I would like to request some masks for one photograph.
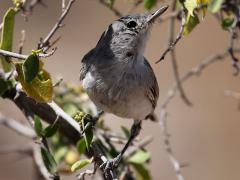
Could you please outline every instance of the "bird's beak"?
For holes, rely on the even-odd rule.
[[[167,10],[169,6],[167,5],[166,5],[162,7],[155,12],[149,15],[147,22],[147,23],[151,23],[155,21],[155,19],[159,17],[161,15]]]

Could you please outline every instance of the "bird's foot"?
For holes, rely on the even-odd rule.
[[[120,153],[118,156],[112,159],[108,160],[101,165],[100,168],[104,170],[104,174],[105,173],[110,170],[112,170],[118,167],[119,164],[122,158],[122,156]]]

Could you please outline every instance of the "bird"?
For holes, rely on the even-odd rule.
[[[150,33],[152,26],[158,17],[164,13],[168,9],[168,5],[165,5],[153,13],[145,13],[133,14],[122,17],[112,22],[102,34],[95,47],[86,54],[81,61],[80,78],[82,85],[89,97],[101,112],[107,112],[123,118],[133,119],[134,121],[130,132],[130,136],[127,142],[118,156],[104,163],[103,166],[106,169],[112,167],[117,167],[128,147],[139,133],[141,129],[141,122],[146,119],[154,117],[153,115],[159,96],[159,88],[157,80],[153,70],[146,58],[144,56],[144,52]]]

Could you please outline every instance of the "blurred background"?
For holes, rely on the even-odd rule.
[[[185,91],[194,106],[188,108],[178,95],[168,107],[168,129],[171,136],[171,141],[174,152],[179,161],[190,165],[182,170],[186,180],[234,180],[240,178],[240,118],[239,104],[237,100],[224,95],[225,90],[239,91],[240,85],[239,76],[233,76],[234,71],[229,58],[208,67],[199,77],[193,77],[184,84]],[[109,9],[103,6],[96,0],[82,0],[76,2],[64,22],[65,26],[55,36],[61,35],[61,39],[57,45],[58,49],[45,63],[47,69],[54,77],[61,76],[64,81],[70,81],[80,86],[79,78],[80,64],[81,59],[90,49],[94,47],[103,32],[111,22],[117,18]],[[224,51],[228,44],[228,33],[222,30],[215,18],[208,13],[207,16],[195,30],[188,36],[182,39],[176,48],[177,58],[180,73],[183,74],[196,65],[209,55]],[[45,1],[47,7],[37,6],[26,23],[20,14],[17,15],[14,39],[16,46],[20,40],[22,28],[26,31],[26,42],[24,46],[24,54],[29,54],[39,41],[39,37],[45,37],[56,21],[61,13],[61,1],[57,0]],[[155,112],[159,117],[159,106],[174,82],[173,72],[168,54],[164,61],[156,65],[154,62],[159,58],[167,46],[168,36],[168,22],[154,24],[145,54],[155,71],[160,88],[160,98]],[[152,135],[155,140],[146,148],[151,152],[152,158],[150,167],[153,179],[172,180],[176,179],[174,170],[165,151],[159,124],[145,121],[140,137]],[[34,163],[30,157],[14,154],[0,154],[0,180],[9,180],[21,179],[28,180],[34,179]],[[24,147],[29,141],[4,127],[0,125],[0,148],[9,145],[15,144]],[[5,116],[17,119],[22,123],[26,123],[24,116],[9,100],[0,99],[0,110]],[[122,124],[130,128],[132,121],[118,118],[107,114],[105,119],[108,126],[119,132]],[[9,0],[0,0],[0,16],[1,22],[5,12],[13,3]],[[115,7],[124,13],[128,11],[130,5],[125,1],[116,1]],[[143,12],[142,5],[134,12]],[[175,32],[179,31],[178,25]],[[17,51],[17,47],[12,50]]]

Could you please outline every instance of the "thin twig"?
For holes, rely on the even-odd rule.
[[[185,22],[185,14],[183,10],[182,11],[182,22],[179,34],[178,34],[176,39],[174,40],[175,21],[175,17],[174,16],[172,17],[171,18],[169,22],[169,45],[167,49],[163,54],[159,61],[155,62],[157,63],[163,59],[164,59],[165,55],[170,51],[171,58],[172,62],[172,66],[174,74],[174,77],[178,87],[180,94],[181,97],[185,103],[189,106],[193,105],[187,97],[182,86],[179,76],[179,72],[177,63],[176,56],[174,48],[178,41],[182,38],[184,30]],[[175,12],[176,8],[176,0],[174,0],[172,6],[172,12]]]
[[[68,3],[68,4],[65,9],[62,13],[60,17],[54,26],[49,33],[44,39],[41,43],[40,45],[40,49],[43,48],[47,47],[48,49],[49,43],[49,42],[52,37],[56,32],[62,25],[62,23],[67,14],[70,12],[70,9],[72,5],[75,1],[76,0],[70,0]]]
[[[62,0],[62,11],[63,13],[66,8],[66,0]]]
[[[171,34],[169,38],[169,45],[165,51],[164,51],[159,60],[155,62],[156,64],[163,60],[164,60],[164,59],[168,52],[173,51],[174,49],[174,48],[179,41],[183,36],[184,28],[186,20],[185,22],[185,17],[186,16],[182,17],[182,22],[179,33],[178,34],[175,40],[174,41],[174,28],[173,28],[175,21],[176,16],[175,13],[174,15],[175,11],[175,10],[172,11],[173,15],[169,17],[170,19],[170,32]],[[183,10],[182,9],[182,14],[184,14]],[[173,30],[171,30],[172,28]],[[160,20],[161,22],[161,19]]]
[[[19,54],[22,54],[23,50],[23,47],[26,40],[26,34],[25,30],[22,30],[21,33],[22,36],[21,37],[19,45]]]
[[[176,176],[178,180],[183,180],[185,179],[183,175],[182,174],[181,170],[182,166],[180,162],[177,159],[174,154],[172,149],[170,140],[169,135],[167,131],[167,120],[166,122],[167,115],[166,111],[162,111],[161,114],[161,121],[159,122],[160,124],[162,134],[164,142],[165,148],[166,151],[171,163],[172,164],[175,171]]]
[[[24,55],[17,53],[12,52],[0,49],[0,56],[10,57],[15,58],[19,60],[23,60],[27,59],[28,55]],[[52,56],[55,52],[57,48],[52,49],[49,53],[44,53],[44,54],[42,53],[38,54],[38,57],[42,58],[46,58]]]
[[[12,119],[4,117],[0,112],[0,124],[2,124],[9,128],[13,130],[20,135],[30,138],[35,138],[36,136],[35,132],[30,128]]]
[[[239,74],[240,71],[239,62],[238,58],[236,57],[233,51],[234,47],[234,43],[237,35],[236,32],[236,25],[233,25],[235,26],[229,28],[230,38],[229,42],[229,46],[228,51],[230,55],[232,60],[232,64],[233,66],[236,70],[236,72],[234,74],[235,76]]]
[[[124,156],[127,157],[131,156],[132,155],[137,151],[140,149],[144,148],[145,147],[153,141],[153,137],[151,136],[149,136],[143,139],[138,143],[136,144],[131,148],[128,149],[130,150],[127,150]]]
[[[181,168],[182,166],[176,158],[173,152],[170,141],[169,136],[167,129],[167,119],[166,121],[167,115],[167,108],[171,101],[175,96],[178,90],[179,90],[177,85],[176,82],[168,92],[166,97],[160,107],[160,119],[159,123],[162,130],[164,140],[165,148],[176,173],[178,180],[182,180],[183,177],[181,173]],[[214,63],[224,59],[225,58],[230,55],[229,54],[227,50],[223,53],[216,54],[208,57],[202,61],[195,67],[191,69],[186,73],[182,76],[180,78],[181,83],[185,82],[187,80],[193,76],[196,76],[200,74],[205,68]],[[236,53],[240,53],[240,49],[234,49],[235,54]]]
[[[26,19],[27,13],[25,12],[30,11],[31,14],[32,12],[34,7],[38,5],[39,4],[44,5],[42,6],[46,6],[43,2],[43,0],[32,0],[30,3],[29,8],[26,7],[28,3],[26,2],[28,1],[22,1],[24,2],[21,7],[22,8],[17,9],[17,13],[21,11],[21,9],[24,15],[24,19],[25,17]],[[1,31],[3,27],[3,23],[0,23],[0,31]]]

